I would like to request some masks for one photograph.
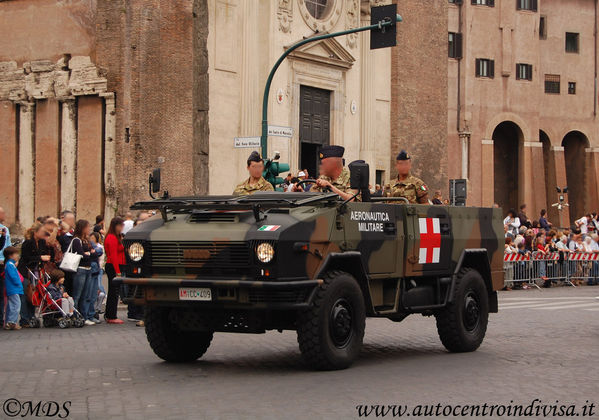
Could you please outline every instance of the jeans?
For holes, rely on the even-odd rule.
[[[103,280],[104,270],[102,269],[100,269],[99,273],[97,273],[98,285],[99,291],[105,294],[103,295],[106,295],[106,291],[103,285]]]
[[[20,318],[21,316],[20,323],[21,325],[29,323],[35,316],[35,308],[27,299],[25,295],[17,295],[21,297],[20,298],[21,303],[20,308]]]
[[[4,311],[6,306],[5,301],[5,295],[4,280],[2,274],[4,270],[4,266],[1,262],[0,265],[0,325],[3,325],[4,319]]]
[[[95,274],[90,274],[89,280],[86,280],[84,291],[84,296],[81,297],[84,299],[84,310],[87,315],[85,319],[93,320],[96,311],[95,308],[95,303],[98,297],[98,287],[97,278]]]
[[[11,295],[7,297],[6,313],[6,323],[16,324],[18,320],[19,315],[21,308],[21,295],[15,294],[16,295]]]
[[[92,278],[90,270],[86,270],[82,268],[78,268],[77,272],[74,276],[73,281],[73,298],[75,306],[86,320],[93,318],[93,314],[89,313],[91,308],[89,295],[91,287]]]

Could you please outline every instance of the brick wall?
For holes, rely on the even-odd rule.
[[[392,66],[391,79],[392,93],[391,116],[391,156],[392,176],[396,176],[395,165],[395,158],[400,149],[405,149],[412,155],[413,173],[424,180],[430,190],[441,189],[445,198],[448,192],[447,108],[448,104],[447,93],[448,66],[447,61],[447,1],[437,1],[406,0],[398,2],[398,12],[405,20],[398,24],[398,46],[392,49]]]
[[[107,69],[109,90],[116,92],[116,113],[117,192],[119,208],[123,209],[135,201],[147,198],[147,175],[152,168],[159,167],[163,169],[163,187],[173,195],[184,195],[207,192],[208,180],[208,126],[207,121],[208,97],[207,52],[206,46],[207,28],[207,0],[175,2],[168,0],[132,1],[97,0],[97,64]],[[129,137],[125,134],[129,127]]]

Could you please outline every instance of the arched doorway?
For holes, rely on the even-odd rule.
[[[568,200],[570,207],[570,223],[585,214],[586,159],[585,148],[589,148],[589,142],[587,136],[578,131],[570,131],[564,138],[562,142],[564,149],[564,154],[568,192]]]
[[[518,125],[510,121],[506,121],[499,124],[495,129],[492,136],[494,143],[494,200],[506,211],[511,208],[517,209],[519,198],[519,161],[521,152],[520,147],[523,137],[522,131]]]

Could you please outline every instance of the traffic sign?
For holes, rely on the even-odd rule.
[[[371,30],[370,39],[370,49],[376,49],[396,46],[396,39],[397,29],[395,23],[397,19],[397,4],[380,6],[371,8],[371,25],[376,25],[381,23],[379,22],[392,22],[391,26],[379,26],[379,28]]]
[[[289,138],[293,137],[293,128],[291,127],[278,126],[274,125],[269,125],[268,128],[268,136],[285,137]]]
[[[261,138],[259,137],[235,137],[234,140],[234,147],[237,148],[260,148],[261,146]]]

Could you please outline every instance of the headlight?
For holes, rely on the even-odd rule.
[[[263,263],[268,263],[272,261],[274,257],[274,250],[273,246],[269,243],[261,243],[256,249],[256,254],[259,261]]]
[[[144,248],[142,244],[138,242],[134,242],[129,246],[128,251],[129,256],[132,261],[136,262],[140,261],[143,257],[145,252]]]

